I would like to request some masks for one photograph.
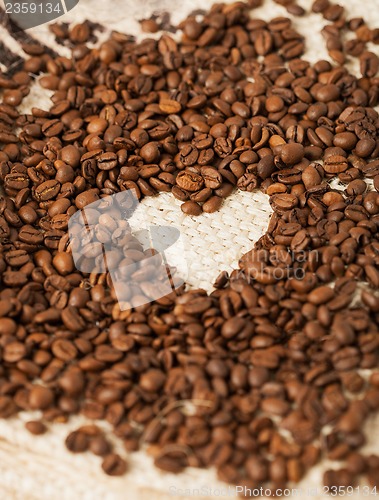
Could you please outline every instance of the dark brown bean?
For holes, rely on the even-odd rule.
[[[25,427],[31,434],[36,435],[41,435],[46,433],[47,432],[47,428],[43,422],[39,421],[29,421],[25,423]]]
[[[127,470],[127,464],[125,460],[121,458],[118,454],[112,453],[105,456],[102,464],[102,468],[104,472],[108,475],[113,476],[120,476],[124,474]]]

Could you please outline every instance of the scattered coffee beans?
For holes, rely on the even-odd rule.
[[[41,420],[25,423],[32,434],[43,434],[46,422],[65,421],[74,414],[108,422],[129,453],[146,444],[160,470],[180,473],[186,466],[215,467],[221,480],[256,487],[268,482],[275,487],[298,481],[323,457],[346,462],[341,469],[325,472],[325,486],[353,486],[359,474],[366,474],[370,486],[378,484],[379,458],[358,453],[366,438],[361,428],[367,418],[379,409],[379,296],[379,167],[378,114],[374,108],[379,103],[378,56],[366,44],[379,42],[378,30],[368,28],[363,19],[347,19],[344,9],[325,0],[315,0],[311,9],[329,21],[322,32],[333,62],[322,60],[313,65],[301,59],[306,42],[284,16],[268,22],[249,17],[249,9],[260,6],[261,0],[215,5],[199,19],[195,13],[180,24],[181,41],[166,34],[137,43],[132,36],[115,32],[95,50],[84,45],[93,39],[92,24],[50,26],[59,41],[70,40],[73,58],[45,56],[38,47],[25,45],[24,51],[32,56],[13,77],[2,76],[3,100],[0,106],[0,180],[5,194],[0,198],[0,353],[2,360],[0,380],[0,417],[8,418],[23,410],[40,410]],[[236,188],[251,192],[259,188],[268,195],[273,211],[266,233],[240,261],[237,270],[221,273],[210,296],[202,290],[178,291],[145,305],[133,304],[133,296],[149,296],[146,276],[161,266],[159,254],[154,269],[137,268],[139,289],[128,286],[128,276],[123,276],[125,308],[118,303],[109,270],[121,268],[120,262],[142,262],[146,255],[116,206],[109,216],[87,208],[98,244],[80,233],[70,242],[67,232],[70,217],[93,202],[108,203],[110,195],[133,189],[139,199],[166,191],[182,202],[181,210],[191,216],[215,212]],[[102,469],[112,477],[126,473],[127,464],[96,425],[88,425],[69,433],[65,444],[72,453],[90,452],[102,457]],[[51,110],[32,109],[31,114],[21,115],[16,108],[28,92],[29,73],[42,73],[40,85],[53,91]],[[345,56],[359,57],[362,78],[353,77],[344,66]],[[90,264],[85,271],[76,271],[71,253],[79,249]],[[107,267],[102,268],[101,244],[111,241],[118,247],[107,255]],[[155,32],[165,24],[153,18],[142,22],[143,31]],[[304,15],[304,10],[291,1],[278,0],[291,14]],[[346,29],[353,30],[355,39],[344,40]],[[333,188],[333,178],[343,187]]]

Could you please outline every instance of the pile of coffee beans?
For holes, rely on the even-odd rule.
[[[324,457],[338,461],[336,468],[325,473],[326,486],[353,486],[361,473],[374,485],[379,483],[379,457],[362,455],[359,450],[367,438],[362,430],[365,420],[379,409],[379,251],[379,166],[378,113],[373,109],[379,102],[378,56],[368,48],[379,41],[379,30],[369,28],[362,19],[349,19],[343,8],[326,0],[316,0],[312,8],[330,22],[323,31],[333,63],[323,59],[312,65],[301,58],[306,42],[285,16],[267,22],[253,17],[251,10],[262,2],[252,0],[228,5],[216,4],[200,18],[191,16],[178,27],[182,32],[180,42],[167,34],[137,43],[132,36],[114,31],[97,49],[84,45],[91,35],[88,23],[62,31],[72,48],[72,57],[53,58],[33,47],[22,71],[0,79],[4,99],[0,107],[0,179],[5,193],[0,202],[1,281],[0,304],[0,416],[7,419],[22,410],[40,410],[42,419],[25,424],[32,434],[44,434],[47,422],[63,422],[75,414],[108,422],[128,452],[143,447],[153,455],[157,468],[178,473],[187,466],[216,467],[220,479],[235,484],[284,486],[288,481],[295,482]],[[182,202],[182,212],[194,216],[219,210],[223,199],[238,189],[253,192],[258,188],[268,194],[273,212],[266,233],[240,261],[238,270],[218,276],[213,293],[180,290],[144,306],[120,308],[108,271],[83,273],[75,269],[67,230],[70,217],[91,203],[132,188],[139,198],[169,191]],[[96,424],[81,427],[67,437],[66,446],[71,452],[90,452],[103,457],[103,470],[112,476],[125,473],[127,462],[113,450],[109,439]],[[33,108],[30,114],[19,114],[17,107],[28,92],[33,74],[40,74],[39,85],[53,91],[51,109]],[[354,76],[342,65],[348,57],[360,57],[361,77]],[[106,238],[121,237],[115,220],[103,220]],[[356,37],[345,42],[345,31],[353,31]],[[294,2],[279,2],[296,11]]]

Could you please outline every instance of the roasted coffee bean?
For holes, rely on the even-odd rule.
[[[111,447],[110,443],[106,440],[104,436],[100,435],[94,437],[90,439],[89,448],[90,451],[94,454],[98,456],[104,456],[108,455],[111,451]]]
[[[203,188],[203,189],[190,195],[191,200],[192,200],[199,203],[207,201],[212,195],[212,189],[208,188]]]
[[[164,373],[159,370],[152,370],[145,373],[142,377],[140,381],[141,388],[149,392],[155,392],[160,389],[163,385],[165,381],[166,377],[165,377]]]
[[[12,251],[6,253],[5,258],[5,262],[12,267],[16,267],[18,268],[26,264],[30,261],[30,257],[29,256],[25,250],[10,250]]]
[[[85,322],[80,315],[76,308],[72,306],[69,306],[62,311],[61,316],[62,320],[66,327],[73,331],[79,331],[83,330],[85,326]]]
[[[176,181],[177,185],[183,190],[192,192],[199,191],[203,186],[204,182],[203,178],[199,175],[193,172],[186,170],[188,171],[179,172],[178,177],[177,175]]]
[[[67,340],[62,339],[58,339],[52,343],[52,351],[57,358],[66,361],[71,361],[76,358],[77,354],[77,349],[74,344]]]
[[[201,214],[202,212],[202,208],[197,202],[193,201],[187,201],[181,205],[181,209],[185,214],[190,215],[197,216]]]
[[[188,463],[185,453],[181,450],[176,451],[174,450],[171,451],[163,449],[159,456],[155,458],[154,463],[158,468],[164,471],[174,473],[179,473],[185,468]]]
[[[328,157],[325,161],[323,167],[325,171],[329,174],[334,174],[343,172],[348,169],[348,164],[345,158],[341,156],[337,155],[335,155]]]
[[[127,470],[127,464],[125,460],[121,458],[118,454],[112,453],[105,456],[102,464],[102,468],[104,472],[108,475],[113,476],[120,476],[124,474]]]
[[[342,132],[335,135],[333,141],[334,146],[339,147],[340,147],[345,150],[351,150],[356,146],[358,139],[355,134],[354,134],[350,132]]]
[[[64,276],[73,272],[74,268],[74,263],[71,254],[64,252],[58,252],[54,257],[52,261],[53,266],[54,266],[59,273],[60,274]]]
[[[298,200],[296,196],[289,194],[277,194],[272,197],[270,201],[271,201],[273,208],[279,210],[289,210],[297,206],[298,202]]]
[[[205,202],[202,207],[203,212],[207,213],[211,213],[215,212],[219,210],[222,204],[222,198],[218,196],[212,196],[206,201]]]
[[[47,432],[47,428],[45,424],[43,422],[39,421],[29,421],[25,423],[25,427],[31,434],[36,435],[41,435],[46,433]]]
[[[118,163],[117,159],[117,155],[114,153],[103,153],[97,157],[97,165],[99,169],[105,171],[110,170],[116,167]]]
[[[265,55],[267,54],[271,51],[273,43],[273,39],[271,34],[269,31],[265,30],[260,30],[256,35],[255,45],[255,49],[258,55]]]
[[[67,437],[65,442],[67,449],[73,453],[81,453],[87,451],[89,444],[89,438],[87,434],[83,432],[79,431],[72,431]]]
[[[60,120],[56,119],[52,119],[47,121],[43,124],[41,129],[44,135],[49,138],[59,135],[63,130],[63,124]]]
[[[143,32],[150,33],[155,33],[160,30],[158,23],[153,19],[145,19],[140,22],[141,28]]]
[[[30,389],[29,400],[29,404],[32,409],[45,409],[51,406],[54,400],[54,395],[52,391],[48,388],[40,385],[35,385]]]
[[[75,204],[78,209],[82,209],[83,208],[87,205],[96,201],[100,198],[99,197],[95,189],[93,189],[84,192],[78,195],[75,199]]]
[[[49,180],[51,181],[46,181],[41,184],[36,188],[35,192],[35,196],[38,202],[39,201],[46,201],[51,200],[51,199],[56,197],[59,192],[61,187],[59,182],[55,180]]]
[[[360,69],[363,77],[368,77],[370,78],[375,77],[379,69],[379,59],[377,55],[373,52],[365,51],[360,56]]]
[[[300,162],[304,156],[304,147],[300,144],[294,143],[289,144],[285,144],[281,149],[281,157],[282,161],[286,164],[292,165]]]
[[[11,342],[7,344],[4,346],[3,358],[6,362],[13,363],[17,362],[24,358],[26,356],[27,352],[25,345],[19,342]]]
[[[318,305],[326,303],[334,297],[334,293],[333,289],[327,286],[324,286],[316,288],[310,292],[308,296],[308,300],[312,303]]]
[[[1,335],[14,335],[17,329],[17,325],[15,321],[11,318],[3,317],[1,318],[0,319],[0,331]],[[8,312],[3,308],[4,314],[3,312],[4,315],[11,311],[12,310],[12,306],[11,305]]]
[[[220,187],[222,183],[222,176],[217,170],[210,167],[203,167],[201,170],[201,174],[204,180],[204,182],[205,186],[212,189],[216,189]]]

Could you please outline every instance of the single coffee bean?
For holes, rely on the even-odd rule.
[[[104,456],[108,455],[111,451],[111,446],[109,442],[104,438],[106,437],[99,435],[101,436],[96,436],[90,439],[89,448],[90,451],[94,454],[98,456]]]
[[[82,209],[83,208],[87,205],[99,200],[99,197],[96,191],[93,189],[94,190],[89,190],[82,193],[78,195],[75,199],[75,204],[78,209]]]
[[[220,187],[222,183],[222,177],[220,173],[215,169],[211,167],[203,167],[201,170],[201,174],[204,180],[204,183],[206,187],[212,189],[216,189]]]
[[[142,375],[140,382],[140,386],[145,390],[149,392],[155,392],[160,389],[163,385],[165,381],[166,377],[165,377],[164,373],[159,370],[151,370]]]
[[[13,363],[17,362],[24,358],[26,356],[27,352],[25,345],[19,342],[11,342],[7,344],[4,346],[3,358],[6,362]]]
[[[208,213],[213,213],[219,210],[222,204],[222,198],[218,196],[212,196],[206,201],[205,202],[202,207],[203,212]]]
[[[102,468],[104,472],[108,475],[113,476],[120,476],[124,474],[127,470],[127,464],[125,460],[121,458],[118,454],[112,453],[105,456],[102,464]]]
[[[46,433],[47,432],[47,428],[45,424],[43,422],[39,421],[29,421],[25,423],[25,427],[31,434],[36,435],[41,435]]]
[[[67,362],[67,361],[71,361],[76,358],[78,353],[77,349],[74,344],[67,340],[62,339],[58,339],[52,343],[52,351],[57,358]]]
[[[312,303],[318,305],[323,304],[329,301],[334,297],[334,293],[333,289],[327,286],[322,286],[317,288],[316,288],[310,292],[308,296],[308,300]]]
[[[0,319],[0,334],[3,335],[14,335],[17,330],[17,325],[15,321],[11,318],[3,317],[1,318]]]
[[[197,216],[201,214],[202,212],[202,208],[197,202],[193,201],[187,201],[181,205],[181,209],[185,214],[190,215]]]
[[[323,168],[328,174],[334,174],[343,172],[348,169],[348,164],[345,158],[341,156],[337,155],[333,155],[326,159],[324,163]]]
[[[72,145],[68,145],[61,149],[60,154],[60,159],[67,164],[74,168],[78,167],[80,162],[80,156],[81,158],[80,151],[76,147]]]
[[[199,191],[203,186],[204,182],[203,178],[199,175],[193,172],[189,171],[183,171],[178,174],[176,181],[177,185],[183,190],[192,192]]]
[[[286,144],[281,147],[281,157],[282,161],[286,164],[293,165],[300,162],[304,156],[304,148],[301,144],[293,143],[289,143],[291,144]]]
[[[73,259],[71,254],[64,252],[58,252],[54,257],[52,263],[53,265],[59,273],[60,274],[64,276],[69,274],[73,272],[74,268],[74,264]]]
[[[51,199],[56,197],[60,190],[61,186],[59,182],[55,180],[50,180],[44,182],[37,187],[35,191],[35,196],[38,201],[46,201],[51,200]]]
[[[377,55],[373,52],[365,51],[360,56],[360,69],[363,77],[373,78],[377,73],[379,69],[379,59]]]
[[[87,451],[89,444],[89,437],[84,432],[76,431],[72,431],[67,437],[65,443],[68,450],[73,453],[81,453]]]
[[[29,404],[32,409],[45,409],[51,406],[54,400],[54,395],[52,391],[48,388],[40,385],[34,385],[31,389],[29,395]]]

